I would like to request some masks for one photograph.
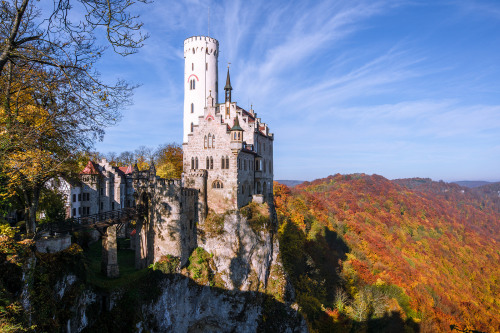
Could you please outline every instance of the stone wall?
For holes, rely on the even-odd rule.
[[[57,235],[55,236],[47,236],[40,239],[36,241],[36,247],[38,252],[47,253],[53,253],[61,251],[71,246],[71,235]]]
[[[144,172],[135,171],[133,176],[136,195],[136,202],[139,212],[142,212],[137,222],[136,233],[136,265],[141,268],[160,260],[162,256],[169,255],[180,257],[182,266],[186,263],[192,250],[196,247],[196,226],[198,222],[198,190],[183,188],[181,180],[162,179],[156,176],[154,168]]]

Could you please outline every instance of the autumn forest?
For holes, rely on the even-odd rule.
[[[311,331],[347,331],[351,330],[388,331],[450,332],[450,328],[460,331],[496,332],[500,330],[500,303],[497,296],[500,291],[500,254],[499,250],[500,220],[500,184],[496,183],[473,189],[462,187],[458,185],[418,178],[391,181],[381,176],[360,174],[338,175],[304,183],[291,189],[275,182],[275,201],[280,223],[279,234],[283,260],[297,291],[299,303],[308,321]]]

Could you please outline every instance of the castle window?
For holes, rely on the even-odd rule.
[[[191,169],[194,169],[194,157],[192,157],[191,160]]]
[[[213,169],[213,157],[210,157],[210,169]]]
[[[212,140],[212,148],[215,148],[215,135],[213,135]]]
[[[191,103],[191,113],[194,113],[194,103]]]
[[[195,53],[195,49],[193,47],[192,51],[194,55]]]
[[[210,165],[209,162],[209,157],[206,157],[206,169],[208,170]]]
[[[226,169],[229,169],[229,158],[230,157],[226,156]]]
[[[192,122],[191,124],[191,131],[192,133],[194,129],[194,125]]]
[[[225,169],[225,161],[224,157],[221,157],[221,169]]]
[[[196,156],[195,161],[195,169],[198,169],[198,159]]]
[[[223,183],[219,180],[217,180],[213,182],[212,187],[212,188],[217,189],[222,189],[223,187]]]
[[[208,148],[212,148],[212,137],[210,133],[208,136]]]
[[[194,70],[194,63],[192,63],[192,70]]]
[[[207,146],[207,137],[205,134],[204,141],[204,147],[206,150]]]

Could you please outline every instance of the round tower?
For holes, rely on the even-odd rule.
[[[198,125],[198,117],[204,115],[204,108],[207,102],[207,97],[211,94],[217,104],[218,98],[218,61],[219,45],[217,40],[211,37],[199,36],[195,36],[185,39],[184,44],[185,72],[184,75],[184,127],[183,141],[185,144],[188,140],[188,134],[191,133],[194,125]]]

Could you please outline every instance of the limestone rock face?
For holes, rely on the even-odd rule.
[[[263,231],[257,232],[252,229],[247,219],[237,212],[233,212],[225,216],[222,234],[215,235],[208,235],[199,239],[199,246],[203,248],[209,253],[213,254],[213,259],[215,266],[215,273],[219,275],[224,282],[225,288],[229,290],[254,291],[261,290],[267,286],[267,282],[273,260],[276,256],[278,251],[271,232],[267,231]]]
[[[186,278],[176,276],[164,285],[161,296],[152,304],[143,307],[143,312],[152,315],[147,322],[142,322],[138,325],[139,331],[172,332],[256,332],[261,309],[259,305],[251,301],[250,295],[236,294],[230,294],[208,287],[196,285]]]

